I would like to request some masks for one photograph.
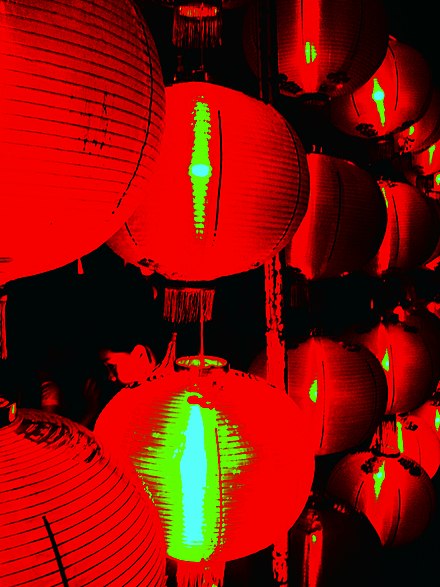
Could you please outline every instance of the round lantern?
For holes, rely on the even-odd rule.
[[[119,463],[128,471],[139,476],[156,504],[164,527],[169,558],[201,564],[214,564],[245,556],[267,547],[297,519],[306,502],[314,474],[314,458],[302,412],[288,396],[262,379],[228,368],[227,361],[216,357],[180,357],[171,371],[163,370],[136,388],[123,388],[104,408],[96,422],[95,431],[98,438]]]
[[[369,173],[353,163],[339,158],[317,153],[307,155],[310,180],[310,189],[309,202],[306,214],[298,229],[286,248],[286,261],[288,265],[300,269],[307,278],[312,279],[335,277],[347,272],[361,268],[377,253],[385,233],[387,218],[386,206],[376,180]]]
[[[419,406],[410,412],[410,415],[422,418],[431,428],[436,434],[440,442],[440,390],[436,390],[428,399]]]
[[[439,237],[438,228],[438,221],[433,208],[432,200],[425,196],[416,188],[403,182],[394,182],[387,180],[379,180],[378,183],[384,196],[387,208],[387,225],[384,237],[377,253],[373,259],[366,264],[365,270],[379,276],[386,271],[394,269],[403,270],[414,269],[424,264],[433,252]]]
[[[326,488],[329,494],[336,498],[344,501],[366,516],[377,532],[384,547],[398,547],[412,542],[421,536],[428,527],[433,517],[436,507],[436,499],[434,485],[425,470],[415,461],[400,454],[397,448],[386,442],[386,446],[365,451],[361,451],[344,456],[336,465],[330,475]]]
[[[440,465],[440,441],[435,432],[431,427],[422,417],[412,414],[396,415],[396,422],[398,438],[398,446],[400,451],[403,456],[413,459],[426,471],[430,478],[433,478],[437,472]]]
[[[387,54],[377,71],[360,87],[352,93],[337,98],[331,102],[330,112],[331,122],[340,130],[349,135],[366,139],[385,136],[394,132],[399,132],[409,127],[420,119],[429,107],[432,91],[432,74],[428,63],[419,51],[407,44],[400,42],[393,37],[389,37]]]
[[[30,409],[19,409],[17,414],[14,404],[1,399],[0,414],[0,583],[3,587],[23,585],[68,585],[74,587],[89,585],[104,587],[111,585],[164,587],[166,552],[163,533],[157,512],[150,499],[109,461],[91,433],[85,428],[65,418]]]
[[[350,449],[370,439],[385,412],[387,401],[387,382],[380,364],[376,357],[367,349],[358,345],[349,346],[318,335],[310,338],[287,350],[288,395],[302,408],[309,421],[308,425],[313,438],[315,455],[325,455]],[[258,376],[266,377],[267,365],[266,353],[262,351],[254,360],[249,371]]]
[[[69,263],[100,246],[119,228],[138,203],[156,158],[163,124],[164,89],[161,69],[153,37],[132,0],[119,0],[110,6],[107,2],[41,0],[37,3],[29,0],[2,3],[0,14],[1,37],[0,42],[0,146],[1,154],[0,285],[12,279],[47,271]]]
[[[411,176],[427,176],[439,171],[440,169],[440,140],[437,140],[429,145],[429,146],[419,151],[411,153],[411,167],[409,171]]]
[[[280,89],[283,94],[294,96],[312,95],[328,99],[351,92],[365,83],[381,64],[387,52],[388,36],[387,19],[383,4],[379,1],[351,0],[323,0],[304,3],[299,0],[276,0],[277,43],[278,49],[278,68],[281,82]],[[255,2],[245,15],[243,35],[243,43],[245,55],[250,67],[254,73],[258,74],[258,29],[256,19]]]
[[[428,148],[440,139],[440,90],[434,87],[428,108],[419,120],[404,130],[393,134],[394,148],[395,152],[401,154],[410,152],[415,154]]]
[[[326,494],[314,492],[310,497],[301,515],[289,532],[289,581],[293,585],[314,585],[321,587],[332,587],[336,585],[364,585],[365,587],[373,585],[377,579],[377,568],[382,552],[382,546],[378,534],[364,514]],[[362,568],[362,576],[358,572]]]
[[[406,326],[402,323],[395,324],[386,322],[381,322],[366,332],[352,332],[344,334],[344,339],[351,343],[356,343],[366,346],[376,357],[380,361],[385,373],[388,385],[388,400],[386,414],[396,414],[409,411],[422,404],[433,392],[434,368],[431,361],[431,350],[427,347],[429,343],[417,329]]]
[[[132,264],[146,266],[171,279],[187,281],[202,281],[246,271],[259,266],[282,249],[295,232],[305,213],[308,201],[309,181],[305,150],[293,129],[272,106],[238,91],[207,82],[184,82],[166,89],[167,111],[160,155],[152,178],[144,192],[142,203],[128,221],[108,242],[113,251]]]

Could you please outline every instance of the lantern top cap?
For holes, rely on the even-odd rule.
[[[0,428],[7,426],[13,422],[16,418],[17,414],[17,407],[15,402],[11,402],[8,400],[0,396]]]
[[[229,370],[229,366],[228,361],[220,357],[203,355],[196,355],[192,356],[184,356],[176,359],[175,364],[176,371],[183,370],[196,370],[200,373],[206,373],[215,370],[220,370],[226,372]]]

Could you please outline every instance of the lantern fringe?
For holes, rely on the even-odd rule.
[[[175,323],[187,323],[204,322],[212,319],[212,313],[215,289],[193,288],[165,288],[164,299],[164,310],[163,315],[165,319]]]
[[[198,563],[182,561],[179,561],[177,565],[177,574],[176,572],[177,587],[223,587],[225,564],[217,562],[213,564],[209,563],[209,564],[202,562]]]
[[[288,585],[288,535],[286,531],[286,535],[285,539],[278,540],[274,546],[272,553],[272,568],[274,580],[277,585]]]
[[[185,48],[213,48],[221,45],[222,21],[222,14],[220,9],[217,9],[215,14],[211,16],[199,16],[197,3],[193,3],[189,6],[185,8],[187,16],[182,11],[182,7],[176,7],[174,11],[174,15],[172,37],[172,42],[176,47]]]
[[[374,454],[384,456],[399,456],[401,452],[399,448],[399,442],[398,437],[396,416],[393,414],[384,416],[373,437],[371,445],[371,449]]]
[[[0,290],[0,359],[5,360],[8,356],[7,347],[6,324],[6,313],[7,295]]]

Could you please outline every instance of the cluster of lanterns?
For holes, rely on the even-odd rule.
[[[359,270],[375,277],[439,262],[440,214],[431,192],[419,189],[418,178],[435,172],[436,141],[440,140],[438,93],[433,90],[429,66],[415,49],[388,35],[384,9],[379,1],[302,2],[277,0],[279,91],[289,99],[305,105],[311,97],[330,105],[330,122],[341,132],[363,142],[390,139],[410,181],[376,176],[359,163],[317,150],[309,152],[286,114],[260,99],[210,81],[185,81],[165,87],[155,40],[133,0],[64,2],[20,0],[1,6],[0,71],[0,144],[2,151],[0,238],[0,285],[66,265],[105,243],[124,261],[174,282],[203,286],[215,279],[252,271],[284,252],[286,266],[315,281]],[[92,433],[62,417],[46,415],[0,399],[1,491],[0,583],[8,587],[32,581],[82,587],[87,584],[166,586],[165,557],[179,563],[181,587],[195,587],[208,579],[222,586],[225,564],[274,545],[284,534],[288,539],[290,567],[301,566],[314,585],[333,556],[326,551],[334,517],[360,527],[372,550],[409,543],[424,532],[433,516],[436,495],[432,482],[440,463],[437,386],[439,379],[440,327],[413,313],[394,323],[383,320],[366,332],[348,331],[340,341],[315,333],[303,341],[286,341],[286,388],[271,383],[272,358],[268,351],[256,356],[247,373],[230,368],[227,359],[203,354],[176,358],[135,389],[124,388],[104,408]],[[176,2],[164,2],[174,9],[174,41],[177,46],[217,46],[221,27],[221,10],[239,5],[244,11],[244,50],[251,70],[259,73],[258,11],[244,2]],[[339,461],[329,479],[325,499],[313,491],[316,458],[356,450]]]

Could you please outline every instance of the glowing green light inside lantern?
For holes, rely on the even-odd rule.
[[[397,444],[399,452],[403,453],[404,451],[404,447],[402,430],[402,426],[401,422],[396,422],[397,434]]]
[[[388,349],[386,349],[385,352],[384,356],[381,362],[383,368],[387,371],[389,371],[390,367],[390,363]]]
[[[415,127],[412,125],[411,125],[408,130],[408,136],[409,136],[413,135],[415,131]]]
[[[385,202],[387,209],[388,207],[388,200],[386,194],[386,189],[383,187],[381,187],[381,189]]]
[[[434,180],[436,185],[440,185],[440,174],[436,174],[435,176],[435,180]]]
[[[212,173],[212,168],[209,157],[209,141],[211,137],[210,111],[208,104],[198,100],[193,111],[194,119],[193,127],[194,137],[191,161],[188,170],[188,174],[192,182],[193,210],[194,223],[196,235],[201,238],[203,236],[205,227],[205,210],[208,186]]]
[[[377,78],[374,78],[373,83],[373,87],[372,98],[375,102],[382,126],[386,125],[385,124],[385,111],[384,102],[385,94],[378,81]]]
[[[316,46],[312,43],[310,42],[306,42],[304,47],[306,63],[309,64],[315,61],[317,54]]]
[[[139,455],[135,455],[136,468],[148,489],[149,480],[153,480],[156,487],[154,498],[166,520],[164,525],[168,555],[177,559],[195,562],[208,559],[222,542],[225,516],[223,505],[227,499],[226,488],[222,479],[240,474],[244,466],[252,459],[253,449],[245,444],[237,432],[237,426],[230,424],[214,406],[215,399],[206,402],[207,396],[197,391],[199,386],[195,383],[191,390],[187,389],[174,397],[164,413],[168,416],[152,435],[155,439],[154,447],[144,447]]]
[[[435,416],[434,424],[435,426],[436,431],[439,431],[440,427],[440,413],[438,409],[436,409]]]
[[[430,146],[428,150],[429,156],[429,165],[431,165],[433,161],[434,154],[435,154],[436,147],[435,143],[434,145]]]
[[[312,402],[316,403],[317,399],[318,391],[318,381],[316,378],[311,385],[309,389],[309,396]]]
[[[376,497],[377,500],[379,497],[382,486],[385,479],[385,462],[384,460],[376,473],[373,473],[374,485],[374,489]]]
[[[317,538],[315,534],[312,534],[311,537],[312,542],[315,543],[317,542]]]

